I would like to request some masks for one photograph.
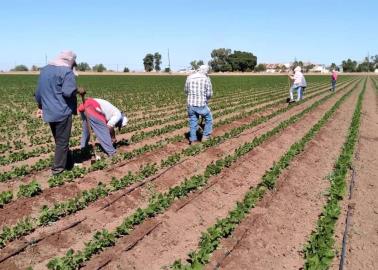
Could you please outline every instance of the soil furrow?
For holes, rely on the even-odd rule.
[[[40,266],[44,265],[45,261],[52,256],[62,254],[61,251],[71,245],[74,249],[80,249],[85,241],[89,240],[91,233],[88,233],[105,227],[111,229],[119,223],[122,218],[128,215],[131,210],[137,206],[144,206],[148,200],[147,196],[143,196],[143,191],[136,190],[128,196],[119,201],[114,205],[104,211],[100,211],[84,222],[70,230],[63,233],[42,241],[37,245],[30,249],[26,250],[22,257],[26,257],[33,261],[26,262],[26,264],[33,263],[39,263]],[[259,131],[255,134],[241,138],[227,141],[220,146],[201,154],[194,160],[189,160],[181,165],[174,171],[169,174],[162,177],[154,181],[154,190],[160,192],[165,190],[170,186],[176,184],[177,180],[191,175],[199,170],[203,170],[204,165],[210,161],[216,159],[218,155],[223,155],[231,151],[243,142],[248,141],[252,138],[270,129],[267,127]],[[286,118],[294,112],[291,111],[279,116],[271,122],[277,122]],[[338,94],[324,104],[320,106],[319,110],[325,110],[332,100],[336,99]],[[20,265],[22,260],[18,256],[6,262],[12,264],[12,261]],[[306,106],[304,104],[294,108],[297,110]],[[62,239],[57,246],[57,239]],[[53,248],[51,244],[52,242],[56,245]],[[77,235],[80,235],[80,239],[78,239]],[[35,254],[40,254],[40,258]],[[305,118],[309,121],[314,120]],[[108,223],[110,219],[112,222]]]

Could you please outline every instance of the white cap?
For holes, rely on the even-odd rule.
[[[128,121],[127,117],[125,115],[122,120],[122,122],[121,126],[123,127],[127,125]]]
[[[301,67],[299,66],[298,66],[293,70],[296,71],[301,71]]]
[[[198,70],[198,72],[205,75],[208,74],[209,70],[209,66],[207,65],[201,65]]]

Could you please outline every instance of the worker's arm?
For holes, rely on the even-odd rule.
[[[206,88],[206,94],[207,100],[211,99],[211,98],[213,95],[212,84],[210,79],[207,79],[205,86]]]
[[[184,91],[186,95],[188,94],[190,86],[190,81],[187,79],[185,84]]]
[[[77,88],[76,79],[74,74],[72,70],[65,75],[65,76],[62,87],[62,92],[64,97],[69,98],[74,96],[75,95],[76,95]]]

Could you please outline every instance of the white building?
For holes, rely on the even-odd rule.
[[[325,73],[329,73],[329,70],[324,66],[326,65],[315,65],[310,71],[310,72]]]

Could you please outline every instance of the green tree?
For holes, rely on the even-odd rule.
[[[127,67],[126,66],[123,70],[123,72],[127,73],[130,72],[129,68]]]
[[[102,64],[95,64],[97,65],[93,66],[92,70],[98,72],[103,72],[107,70],[106,67]]]
[[[155,71],[160,71],[161,69],[160,64],[161,66],[162,60],[161,62],[162,57],[160,53],[156,52],[154,55],[154,63]]]
[[[228,71],[232,71],[232,67],[229,61],[229,57],[231,53],[231,49],[221,48],[217,49],[214,49],[211,53],[212,60],[210,61],[210,65],[213,71],[216,72],[223,71],[221,72]]]
[[[266,70],[266,65],[261,63],[257,65],[254,69],[254,71],[259,72],[267,71]]]
[[[234,51],[233,53],[229,55],[228,60],[232,67],[232,71],[240,71],[242,72],[255,70],[254,69],[257,63],[257,57],[252,54],[253,53],[242,51]]]
[[[293,70],[296,68],[294,67],[300,66],[302,70],[304,69],[304,65],[302,61],[297,61],[295,58],[295,61],[291,64],[290,69]]]
[[[90,71],[91,69],[88,63],[84,62],[80,62],[82,63],[78,63],[77,68],[79,71]]]
[[[14,69],[11,70],[14,71],[28,71],[28,70],[27,66],[23,65],[16,65]]]
[[[356,72],[357,70],[357,62],[355,61],[350,60],[352,59],[348,59],[343,61],[342,60],[342,65],[344,73],[345,72]]]
[[[376,56],[371,56],[371,61],[374,65],[375,69],[377,69],[378,67],[378,55],[374,55]]]
[[[190,62],[191,67],[193,70],[197,70],[200,66],[204,64],[203,60],[200,60],[196,61],[198,60],[194,60]]]
[[[171,72],[171,69],[168,67],[167,66],[164,70],[164,72],[169,73]]]
[[[337,70],[338,71],[339,70],[338,66],[334,63],[331,63],[330,67],[328,68],[332,71],[333,70]]]
[[[369,59],[370,58],[366,57],[363,62],[358,65],[357,68],[357,72],[373,72],[375,70],[375,66],[374,62],[369,61]]]
[[[153,55],[149,53],[144,57],[143,62],[144,68],[146,72],[151,72],[154,68],[154,55]]]
[[[40,69],[38,66],[34,65],[31,67],[31,71],[39,71]]]

